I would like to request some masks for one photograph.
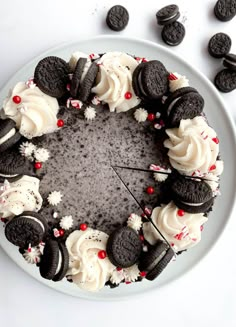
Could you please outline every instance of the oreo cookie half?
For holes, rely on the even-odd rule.
[[[229,21],[230,20],[235,16],[236,12],[236,0],[218,0],[215,5],[214,10],[215,15],[220,21],[225,22]]]
[[[179,178],[174,181],[171,187],[172,194],[174,202],[178,208],[182,209],[187,212],[195,214],[196,213],[202,213],[206,212],[210,209],[213,204],[214,199],[211,187],[203,180],[199,181],[194,180],[185,178]]]
[[[107,254],[111,262],[117,267],[126,268],[131,266],[137,262],[140,256],[142,248],[142,244],[140,240],[139,236],[132,228],[128,227],[122,227],[117,229],[111,233],[108,239],[107,246]]]
[[[62,280],[65,276],[69,266],[69,255],[65,245],[54,240],[50,240],[46,242],[44,250],[43,255],[41,258],[39,269],[42,277],[49,280],[58,281]]]
[[[185,28],[183,24],[177,21],[173,22],[164,26],[161,34],[163,41],[168,45],[172,46],[176,46],[180,44],[183,40],[185,35]]]
[[[90,94],[97,75],[99,69],[97,64],[95,63],[97,62],[92,62],[86,74],[79,87],[78,97],[82,102],[86,102],[88,99]]]
[[[208,50],[210,55],[216,58],[222,58],[229,53],[231,46],[232,42],[230,37],[227,34],[223,33],[218,33],[214,35],[213,35],[210,40],[208,44]]]
[[[41,91],[53,97],[60,98],[67,92],[66,86],[68,82],[68,78],[69,68],[67,63],[63,59],[54,56],[50,56],[40,60],[35,69],[34,76],[34,80],[37,85]]]
[[[16,131],[15,125],[16,125],[14,121],[10,119],[6,119],[4,120],[0,119],[0,152],[4,152],[5,151],[19,141],[21,137],[20,133]]]
[[[228,54],[224,57],[223,64],[225,67],[231,70],[236,71],[236,55],[231,53]]]
[[[109,28],[115,31],[119,31],[123,30],[127,26],[129,19],[129,14],[127,10],[127,9],[120,5],[115,5],[108,11],[106,19],[106,22]]]
[[[142,257],[140,261],[139,266],[140,271],[144,271],[147,273],[145,278],[152,281],[153,280],[160,275],[160,274],[166,267],[171,260],[175,255],[174,251],[165,243],[163,241],[159,240],[155,245],[156,246],[151,247],[147,253]]]
[[[83,72],[84,67],[87,61],[87,59],[85,58],[79,58],[79,59],[77,62],[75,69],[73,73],[73,77],[72,77],[70,93],[71,93],[72,97],[76,97],[78,92],[79,86],[81,82],[81,79]]]
[[[235,88],[236,90],[236,71],[234,70],[227,69],[223,69],[215,76],[214,83],[218,90],[222,92],[227,93],[233,91]]]
[[[159,25],[164,25],[172,23],[176,21],[180,16],[179,7],[176,5],[174,4],[163,7],[164,8],[160,9],[156,14],[157,22]]]
[[[37,213],[33,212],[27,211],[18,216],[15,217],[6,224],[5,231],[5,235],[8,240],[13,244],[22,248],[27,248],[31,243],[31,246],[36,246],[42,241],[47,230],[47,223],[43,216]]]

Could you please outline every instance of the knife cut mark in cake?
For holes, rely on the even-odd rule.
[[[38,264],[42,277],[55,281],[66,278],[82,289],[89,291],[97,291],[108,285],[112,288],[132,282],[155,279],[177,254],[195,245],[200,241],[202,229],[219,191],[219,179],[224,167],[219,155],[219,140],[216,133],[207,123],[202,112],[204,101],[196,89],[190,87],[185,76],[169,72],[160,61],[131,56],[117,51],[100,55],[77,52],[72,55],[68,63],[63,59],[53,56],[42,59],[37,65],[33,79],[26,82],[18,82],[6,99],[0,112],[0,136],[2,143],[0,161],[0,211],[8,240],[20,247],[20,251],[27,262]],[[22,138],[12,140],[12,132]],[[22,186],[27,179],[27,193]],[[16,183],[18,196],[14,196]],[[146,218],[140,217],[144,211]]]

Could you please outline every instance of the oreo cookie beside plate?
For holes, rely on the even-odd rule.
[[[106,22],[109,28],[115,31],[119,31],[123,30],[127,26],[129,19],[129,14],[127,10],[127,9],[120,5],[115,5],[108,11],[106,19]]]
[[[137,262],[140,256],[142,248],[142,244],[140,240],[139,236],[135,231],[135,230],[129,227],[121,227],[121,228],[114,230],[110,235],[108,239],[106,252],[109,258],[112,263],[117,267],[126,268],[131,266]]]
[[[164,8],[160,9],[156,14],[157,22],[159,25],[164,25],[169,24],[175,21],[180,17],[179,8],[177,5],[174,4],[163,7]]]
[[[58,57],[50,56],[40,60],[35,69],[34,76],[34,80],[37,85],[41,91],[53,97],[60,98],[67,92],[67,88],[69,68],[67,62],[62,59]]]
[[[218,33],[214,35],[213,35],[210,40],[208,44],[208,50],[210,55],[216,58],[222,58],[229,53],[231,46],[232,42],[230,37],[227,34],[223,33]]]
[[[43,255],[41,258],[40,264],[40,268],[39,268],[41,276],[46,279],[52,280],[56,282],[62,280],[65,276],[69,266],[69,256],[68,251],[63,243],[59,243],[55,240],[48,240],[45,245]]]
[[[182,119],[192,119],[195,117],[200,115],[203,109],[204,105],[204,100],[202,96],[197,92],[197,90],[191,87],[185,87],[178,89],[169,96],[166,101],[165,104],[167,119],[167,125],[170,127],[177,127]]]
[[[27,211],[18,216],[16,216],[13,218],[6,224],[5,231],[6,238],[13,244],[22,248],[27,248],[30,243],[32,247],[38,245],[42,241],[47,230],[47,222],[44,217],[37,213],[33,212]]]
[[[7,150],[7,149],[11,147],[20,140],[21,136],[19,132],[17,132],[15,127],[16,125],[14,121],[10,119],[6,119],[4,120],[0,119],[0,152],[3,152]]]
[[[236,71],[236,55],[231,53],[228,54],[224,57],[223,64],[225,67],[231,70]]]
[[[144,271],[147,273],[145,278],[151,281],[158,277],[175,255],[174,251],[165,243],[163,241],[159,240],[153,247],[149,248],[149,251],[145,253],[145,255],[141,257],[140,264],[139,262],[139,267],[140,271]]]
[[[236,0],[218,0],[215,5],[214,10],[215,15],[220,21],[225,22],[229,21],[230,20],[235,16],[236,12]]]
[[[227,93],[232,91],[236,89],[236,71],[234,70],[227,69],[223,69],[215,76],[214,83],[218,90],[222,92]]]
[[[196,213],[202,213],[206,212],[210,209],[213,204],[214,199],[211,187],[204,181],[198,181],[188,178],[180,177],[174,181],[171,187],[171,190],[174,202],[178,208],[182,209],[187,212],[195,214]]]
[[[183,40],[185,35],[185,28],[183,24],[177,21],[173,22],[164,26],[161,34],[163,41],[168,45],[172,46],[176,46],[180,44]]]

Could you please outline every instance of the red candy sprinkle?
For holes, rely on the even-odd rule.
[[[57,125],[59,128],[64,126],[64,121],[61,119],[60,118],[57,122]]]
[[[202,224],[200,227],[200,231],[202,231],[204,228]]]
[[[147,118],[149,121],[153,121],[155,118],[155,114],[153,113],[149,113]]]
[[[152,186],[149,186],[146,188],[146,192],[150,195],[154,193],[154,188]]]
[[[180,209],[177,211],[178,216],[182,216],[180,217],[184,216],[185,212],[184,210]]]
[[[87,228],[88,227],[87,224],[83,223],[81,223],[80,226],[80,230],[85,231]]]
[[[17,104],[21,103],[21,97],[17,95],[15,95],[15,97],[14,95],[12,99],[15,104]]]
[[[146,277],[146,272],[145,271],[141,271],[140,274],[141,277]]]
[[[7,219],[5,218],[1,218],[0,220],[4,223],[8,222],[7,221]]]
[[[176,245],[173,243],[170,244],[172,248],[173,247]]]
[[[101,259],[105,259],[107,255],[106,256],[106,251],[102,250],[101,249],[98,253],[98,257]]]
[[[130,281],[126,281],[125,284],[131,284],[131,282]]]
[[[216,165],[214,164],[208,169],[211,171],[216,169]]]
[[[116,268],[117,271],[120,271],[124,268],[119,267]]]
[[[173,80],[177,80],[178,78],[172,73],[170,73],[168,77],[168,79],[172,81]]]
[[[216,136],[215,138],[211,138],[213,139],[211,140],[217,144],[219,144],[219,140]]]
[[[144,236],[143,235],[139,235],[140,240],[143,241],[144,241]]]
[[[132,98],[132,93],[130,92],[126,92],[124,96],[126,100],[127,99],[128,100]]]
[[[59,232],[59,234],[61,237],[64,236],[65,231],[62,229],[60,229]]]
[[[42,167],[42,163],[40,162],[35,162],[34,167],[36,169],[41,169]]]

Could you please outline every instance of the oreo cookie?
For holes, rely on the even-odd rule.
[[[236,55],[231,53],[228,54],[224,57],[223,64],[225,67],[231,70],[236,71]]]
[[[164,25],[172,23],[176,21],[180,16],[179,7],[176,5],[174,4],[163,7],[164,8],[160,9],[156,14],[157,22],[159,25]]]
[[[110,235],[108,239],[106,251],[108,256],[110,260],[114,265],[118,267],[125,268],[129,267],[136,263],[139,259],[141,252],[142,248],[142,244],[138,234],[130,227],[121,227],[121,228],[114,230]]]
[[[227,93],[232,91],[236,89],[236,71],[234,70],[227,69],[223,69],[215,76],[214,83],[218,90],[222,92]]]
[[[146,252],[144,256],[143,255],[140,261],[139,266],[140,271],[144,271],[147,273],[145,278],[151,281],[158,277],[175,255],[174,251],[167,244],[160,240],[159,239],[155,245],[156,246],[150,247],[148,252]]]
[[[160,99],[168,90],[168,72],[165,67],[160,61],[156,60],[151,61],[139,64],[134,71],[132,81],[135,94],[142,99],[149,101]]]
[[[75,69],[73,73],[73,77],[72,78],[70,92],[72,96],[72,97],[76,97],[78,92],[79,86],[81,82],[81,79],[84,67],[87,61],[87,59],[85,58],[79,58],[79,60],[77,62]]]
[[[65,276],[69,267],[69,256],[68,251],[63,243],[59,243],[55,240],[48,240],[45,245],[44,251],[40,261],[39,270],[42,277],[46,279],[55,281],[56,282],[62,280]]]
[[[236,0],[218,0],[215,5],[214,10],[215,15],[220,21],[225,22],[232,20],[236,13]]]
[[[69,68],[67,63],[63,59],[54,56],[50,56],[40,60],[35,69],[34,76],[34,80],[37,85],[40,89],[40,90],[48,95],[53,97],[60,98],[67,92],[67,88]]]
[[[202,96],[197,92],[197,90],[191,87],[185,87],[178,89],[169,96],[165,102],[165,106],[167,118],[167,127],[178,127],[181,120],[184,119],[192,119],[195,117],[200,115],[203,109],[204,105],[204,100]]]
[[[175,22],[168,24],[163,27],[161,35],[164,42],[168,45],[172,46],[176,46],[180,44],[183,40],[185,35],[185,28],[183,24],[177,21],[176,20]]]
[[[195,214],[196,213],[203,213],[208,211],[212,207],[214,199],[211,187],[203,180],[199,181],[188,178],[180,177],[174,181],[171,187],[171,190],[174,202],[178,208],[182,209],[187,212]]]
[[[87,101],[89,97],[97,75],[99,68],[96,62],[92,62],[84,78],[81,82],[80,87],[79,85],[78,99],[82,101],[82,102],[86,102]]]
[[[218,33],[214,35],[213,35],[210,40],[208,44],[208,50],[210,55],[215,58],[222,58],[229,53],[231,47],[232,41],[231,43],[231,39],[227,34],[223,33]]]
[[[19,132],[17,132],[15,127],[16,125],[14,121],[10,119],[6,119],[4,120],[0,119],[0,152],[3,152],[7,150],[7,149],[11,147],[20,140],[21,136]]]
[[[106,24],[107,22],[108,27],[114,31],[120,31],[124,29],[128,25],[129,19],[129,14],[126,8],[120,5],[115,5],[108,11],[106,19]]]
[[[43,239],[47,230],[47,222],[44,217],[37,213],[29,211],[26,211],[20,215],[13,218],[6,224],[5,231],[5,235],[8,240],[13,244],[22,248],[27,248],[31,243],[31,246],[37,246]]]

